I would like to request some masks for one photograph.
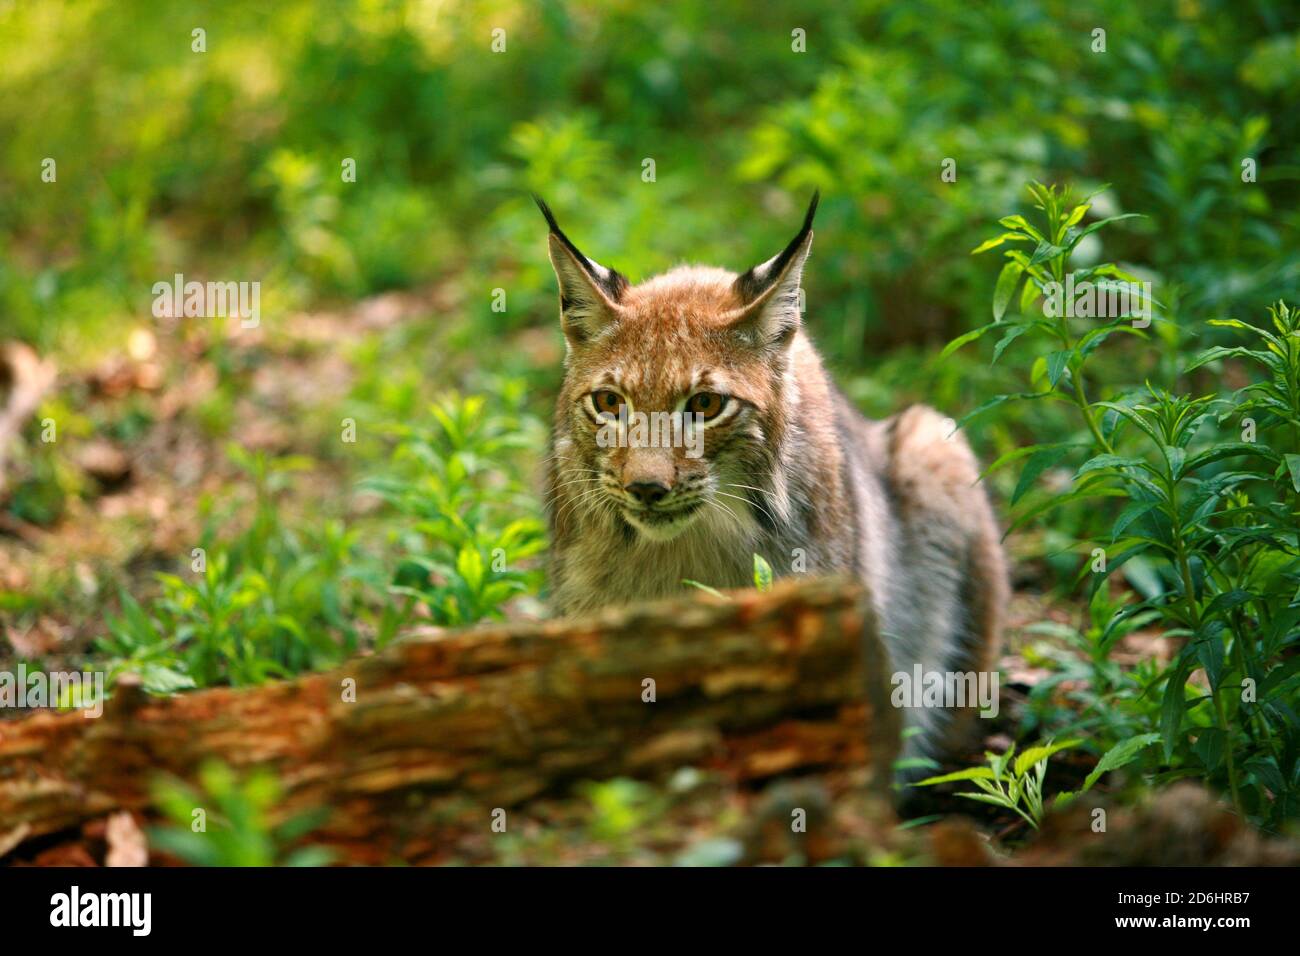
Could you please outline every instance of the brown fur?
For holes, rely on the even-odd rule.
[[[965,439],[937,412],[917,405],[882,423],[865,420],[832,384],[802,326],[798,310],[800,274],[811,243],[813,202],[802,231],[782,254],[740,276],[717,268],[683,267],[636,285],[577,252],[543,206],[552,226],[551,257],[560,281],[562,321],[568,343],[564,382],[557,403],[546,491],[552,532],[552,606],[563,614],[676,593],[687,578],[720,588],[750,585],[755,552],[767,559],[776,574],[846,572],[862,580],[876,609],[894,669],[906,670],[919,661],[926,670],[990,670],[994,665],[1008,587],[996,520],[978,480],[979,468]],[[608,390],[637,411],[671,411],[695,393],[728,396],[724,410],[703,432],[703,456],[694,458],[685,447],[600,447],[592,395]],[[910,714],[930,745],[943,715]],[[648,506],[633,494],[638,481],[663,489],[663,500]]]

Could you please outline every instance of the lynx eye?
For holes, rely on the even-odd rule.
[[[691,413],[701,415],[706,422],[717,417],[726,406],[728,402],[728,397],[717,393],[707,392],[693,394],[687,401],[686,410]]]
[[[623,397],[617,393],[609,390],[599,390],[592,393],[591,397],[596,414],[611,414],[617,416],[620,408],[624,403]]]

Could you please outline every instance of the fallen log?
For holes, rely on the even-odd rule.
[[[515,807],[573,781],[618,776],[653,777],[686,765],[719,770],[745,783],[818,768],[869,766],[877,787],[887,786],[898,743],[897,712],[889,706],[887,662],[861,589],[840,580],[782,581],[769,592],[734,592],[725,600],[702,596],[547,622],[498,624],[451,632],[414,632],[378,654],[358,658],[335,670],[252,689],[216,689],[163,698],[149,697],[129,682],[120,685],[100,717],[46,713],[0,724],[0,847],[64,831],[124,810],[150,816],[150,784],[161,772],[192,782],[204,761],[216,758],[237,769],[265,766],[275,769],[285,793],[284,814],[325,806],[332,812],[311,841],[333,846],[347,863],[433,862],[446,835],[466,825],[487,829],[494,809]]]

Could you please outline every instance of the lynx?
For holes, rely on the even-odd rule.
[[[549,254],[558,280],[561,323],[567,350],[547,467],[547,509],[552,541],[552,609],[567,614],[674,594],[690,579],[718,587],[743,587],[752,582],[754,553],[766,558],[777,575],[844,573],[860,579],[870,597],[894,671],[981,672],[993,667],[1009,587],[997,524],[970,447],[951,421],[929,407],[913,406],[884,421],[866,420],[834,386],[803,327],[801,277],[812,243],[818,196],[814,194],[799,233],[779,254],[739,275],[719,268],[684,265],[636,285],[581,253],[563,232],[544,201],[536,199],[549,227]],[[688,445],[608,440],[612,424],[639,412],[679,415],[681,435],[699,438],[703,454],[687,455]],[[908,711],[906,722],[920,728],[910,752],[935,752],[944,736],[941,710]]]

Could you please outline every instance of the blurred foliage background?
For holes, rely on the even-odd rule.
[[[845,372],[872,372],[902,349],[927,349],[969,326],[986,308],[989,264],[966,257],[991,220],[1022,204],[1027,179],[1113,186],[1104,196],[1115,211],[1142,210],[1151,220],[1110,237],[1109,257],[1138,266],[1157,281],[1189,325],[1205,314],[1255,314],[1300,283],[1296,139],[1300,116],[1300,36],[1293,4],[1257,2],[1076,3],[1022,0],[982,8],[957,1],[763,4],[528,2],[306,2],[167,5],[127,2],[9,3],[0,8],[0,311],[7,330],[51,350],[114,342],[148,309],[151,283],[174,273],[261,279],[271,319],[293,305],[433,282],[454,283],[460,306],[436,321],[465,326],[480,343],[512,328],[553,325],[553,287],[529,190],[545,194],[584,249],[638,277],[688,258],[741,268],[780,247],[812,187],[826,193],[810,282],[810,323],[818,340]],[[947,404],[966,402],[980,381],[937,371]],[[42,158],[57,159],[58,184],[40,181]],[[1241,183],[1241,159],[1258,161],[1258,183]],[[492,288],[508,289],[509,309],[490,311]],[[957,159],[957,182],[940,181],[943,158]],[[191,52],[191,29],[206,30],[206,53]],[[342,182],[342,159],[356,159],[356,183]],[[642,182],[642,159],[655,159],[657,181]],[[792,30],[806,30],[806,52],[793,52]],[[1093,52],[1093,29],[1105,29],[1106,52]],[[505,30],[505,52],[492,52],[493,29]]]

